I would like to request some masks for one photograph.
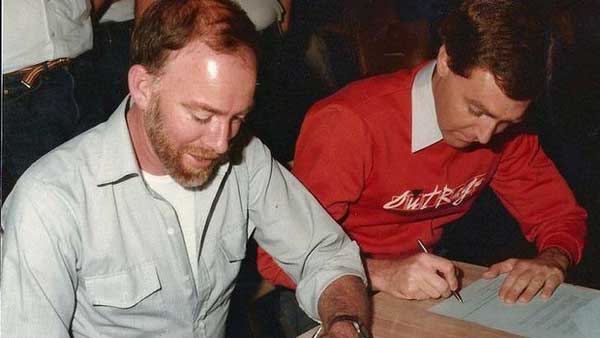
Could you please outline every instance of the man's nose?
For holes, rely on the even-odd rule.
[[[485,121],[487,122],[481,124],[478,129],[477,132],[477,139],[480,144],[487,144],[490,140],[492,136],[493,136],[497,126],[497,123],[494,121]]]
[[[229,147],[229,143],[231,138],[231,128],[229,123],[219,123],[210,128],[209,136],[207,142],[209,147],[217,153],[222,154],[226,153]]]

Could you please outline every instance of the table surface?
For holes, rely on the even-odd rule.
[[[443,300],[432,300],[420,301],[399,299],[383,292],[379,292],[373,296],[373,325],[372,330],[374,338],[429,338],[433,337],[448,338],[482,337],[493,338],[522,337],[513,334],[483,326],[478,324],[448,317],[429,312],[428,309]],[[460,262],[454,262],[462,273],[461,283],[463,288],[480,278],[482,273],[487,268],[479,266]],[[303,334],[297,338],[311,338],[316,328]]]

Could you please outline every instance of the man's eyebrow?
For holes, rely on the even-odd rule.
[[[192,111],[203,111],[211,113],[217,115],[225,115],[228,113],[224,111],[201,102],[185,102],[181,104],[185,108]],[[236,115],[242,114],[245,115],[254,109],[254,101],[252,104],[245,109],[235,114]]]

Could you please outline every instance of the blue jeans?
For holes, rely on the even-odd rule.
[[[82,132],[107,120],[128,93],[127,78],[129,63],[128,56],[131,31],[133,26],[133,20],[124,22],[108,22],[100,24],[94,27],[94,45],[93,49],[79,56],[73,64],[72,70],[76,81],[75,96],[80,108],[81,116],[78,132]]]
[[[3,196],[8,193],[18,178],[32,163],[51,150],[69,139],[74,135],[80,116],[78,107],[74,97],[74,79],[67,67],[60,67],[42,75],[32,88],[28,88],[20,83],[21,76],[4,76],[2,111],[2,180]]]

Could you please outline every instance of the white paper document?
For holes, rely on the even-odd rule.
[[[600,291],[567,284],[562,284],[550,299],[544,300],[537,296],[529,303],[525,304],[520,303],[508,304],[501,302],[498,297],[498,292],[506,275],[502,275],[494,279],[481,279],[473,283],[464,289],[460,290],[464,303],[460,303],[453,298],[449,298],[429,309],[431,312],[480,324],[489,327],[532,338],[600,338]]]

